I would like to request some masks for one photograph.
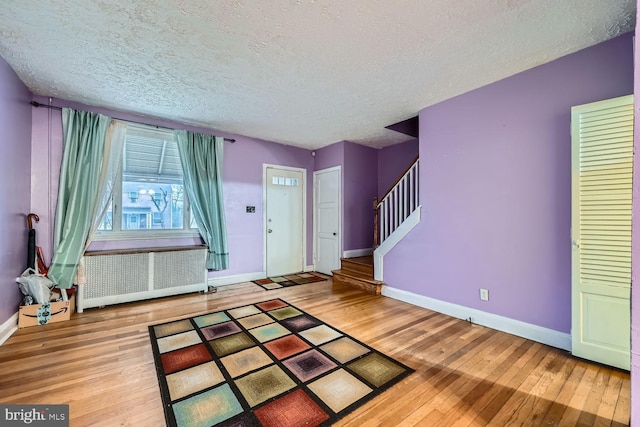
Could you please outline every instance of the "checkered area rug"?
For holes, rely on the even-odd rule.
[[[167,426],[307,426],[330,425],[413,372],[411,368],[381,353],[280,299],[261,302],[149,327],[149,331],[166,419]]]
[[[252,281],[256,284],[267,290],[271,290],[310,283],[326,281],[328,279],[317,274],[307,273],[299,273],[297,274],[273,277]]]

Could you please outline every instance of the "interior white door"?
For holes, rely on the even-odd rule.
[[[304,197],[303,193],[305,189],[302,170],[282,169],[267,166],[266,173],[266,272],[269,277],[278,276],[304,271],[303,252],[304,231],[303,226]]]
[[[572,107],[572,352],[576,356],[628,370],[630,369],[630,301],[631,279],[631,238],[634,100],[631,95],[623,97],[580,106]]]
[[[341,212],[340,208],[341,186],[341,169],[337,167],[314,172],[314,188],[315,234],[316,238],[315,251],[315,270],[322,273],[329,274],[334,270],[340,268],[341,234],[340,220]]]

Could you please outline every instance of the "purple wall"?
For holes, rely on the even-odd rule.
[[[212,273],[211,276],[225,276],[235,274],[258,272],[263,270],[263,208],[262,204],[263,192],[262,182],[263,176],[263,164],[271,164],[303,168],[307,170],[307,265],[313,265],[313,169],[314,159],[308,150],[233,135],[236,140],[235,144],[225,144],[224,174],[225,208],[227,222],[230,257],[230,270]],[[256,206],[256,214],[247,214],[245,208],[248,205]]]
[[[638,97],[640,93],[640,54],[638,50],[640,46],[636,43],[635,56],[635,78],[634,82],[635,104],[634,137],[634,160],[633,197],[632,204],[633,208],[632,235],[632,258],[631,333],[631,425],[640,425],[640,420],[640,272],[640,229],[637,220],[640,216],[640,164],[640,126],[638,120],[640,116],[640,101]],[[636,34],[640,28],[640,15],[637,11]],[[636,5],[640,10],[640,0],[638,0]]]
[[[224,180],[224,194],[230,256],[230,269],[210,273],[210,277],[218,277],[263,271],[263,232],[262,185],[263,163],[303,168],[307,170],[307,193],[312,194],[312,176],[314,160],[309,150],[297,148],[236,135],[232,135],[164,120],[159,120],[61,100],[54,100],[54,105],[99,112],[120,119],[146,123],[159,126],[203,132],[236,139],[235,143],[225,143]],[[62,149],[61,111],[34,107],[33,120],[33,170],[32,209],[41,215],[40,226],[44,252],[47,259],[51,256],[53,221]],[[200,239],[160,239],[156,240],[98,241],[92,243],[90,249],[104,249],[161,246],[198,243]],[[307,266],[313,263],[312,218],[313,198],[307,196]],[[256,206],[256,213],[249,214],[244,210],[247,205]],[[34,97],[38,102],[47,103],[48,98]]]
[[[0,207],[0,279],[0,326],[17,312],[22,297],[14,278],[19,276],[26,267],[27,250],[26,246],[27,238],[26,214],[30,211],[30,173],[31,105],[31,94],[6,62],[0,56],[0,192],[5,200]]]
[[[63,137],[62,132],[61,111],[44,108],[32,108],[31,159],[31,211],[39,215],[40,219],[38,226],[38,243],[42,248],[48,264],[52,256],[53,236],[53,228],[57,199],[59,175],[62,156]],[[39,102],[48,103],[48,99],[39,99]]]
[[[378,151],[378,179],[377,194],[380,199],[386,193],[406,169],[415,159],[418,155],[419,151],[419,142],[417,138],[409,141],[383,148]]]
[[[377,193],[378,163],[378,150],[350,142],[346,142],[344,146],[343,189],[343,213],[344,217],[343,228],[343,247],[345,251],[372,248],[373,244],[373,200]]]
[[[572,106],[633,93],[633,69],[632,34],[627,34],[617,38],[427,108],[420,112],[420,198],[423,210],[421,224],[385,258],[385,282],[390,286],[433,298],[477,309],[566,333],[570,332],[571,308],[570,223],[571,201],[571,168],[570,110]],[[479,301],[479,288],[489,288],[491,297],[489,302]]]
[[[316,171],[337,166],[341,166],[344,167],[344,150],[345,142],[343,141],[316,150],[314,169]]]

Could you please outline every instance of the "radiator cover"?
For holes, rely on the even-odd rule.
[[[126,251],[103,251],[86,254],[83,259],[87,284],[78,286],[77,312],[82,312],[84,308],[88,308],[178,294],[201,291],[207,292],[206,247],[191,247],[187,248],[163,248]]]

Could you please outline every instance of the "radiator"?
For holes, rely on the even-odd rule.
[[[87,252],[83,257],[86,280],[86,284],[78,285],[77,311],[82,312],[85,308],[89,308],[198,291],[207,291],[207,271],[205,267],[207,249],[203,246],[195,247],[161,248]]]

